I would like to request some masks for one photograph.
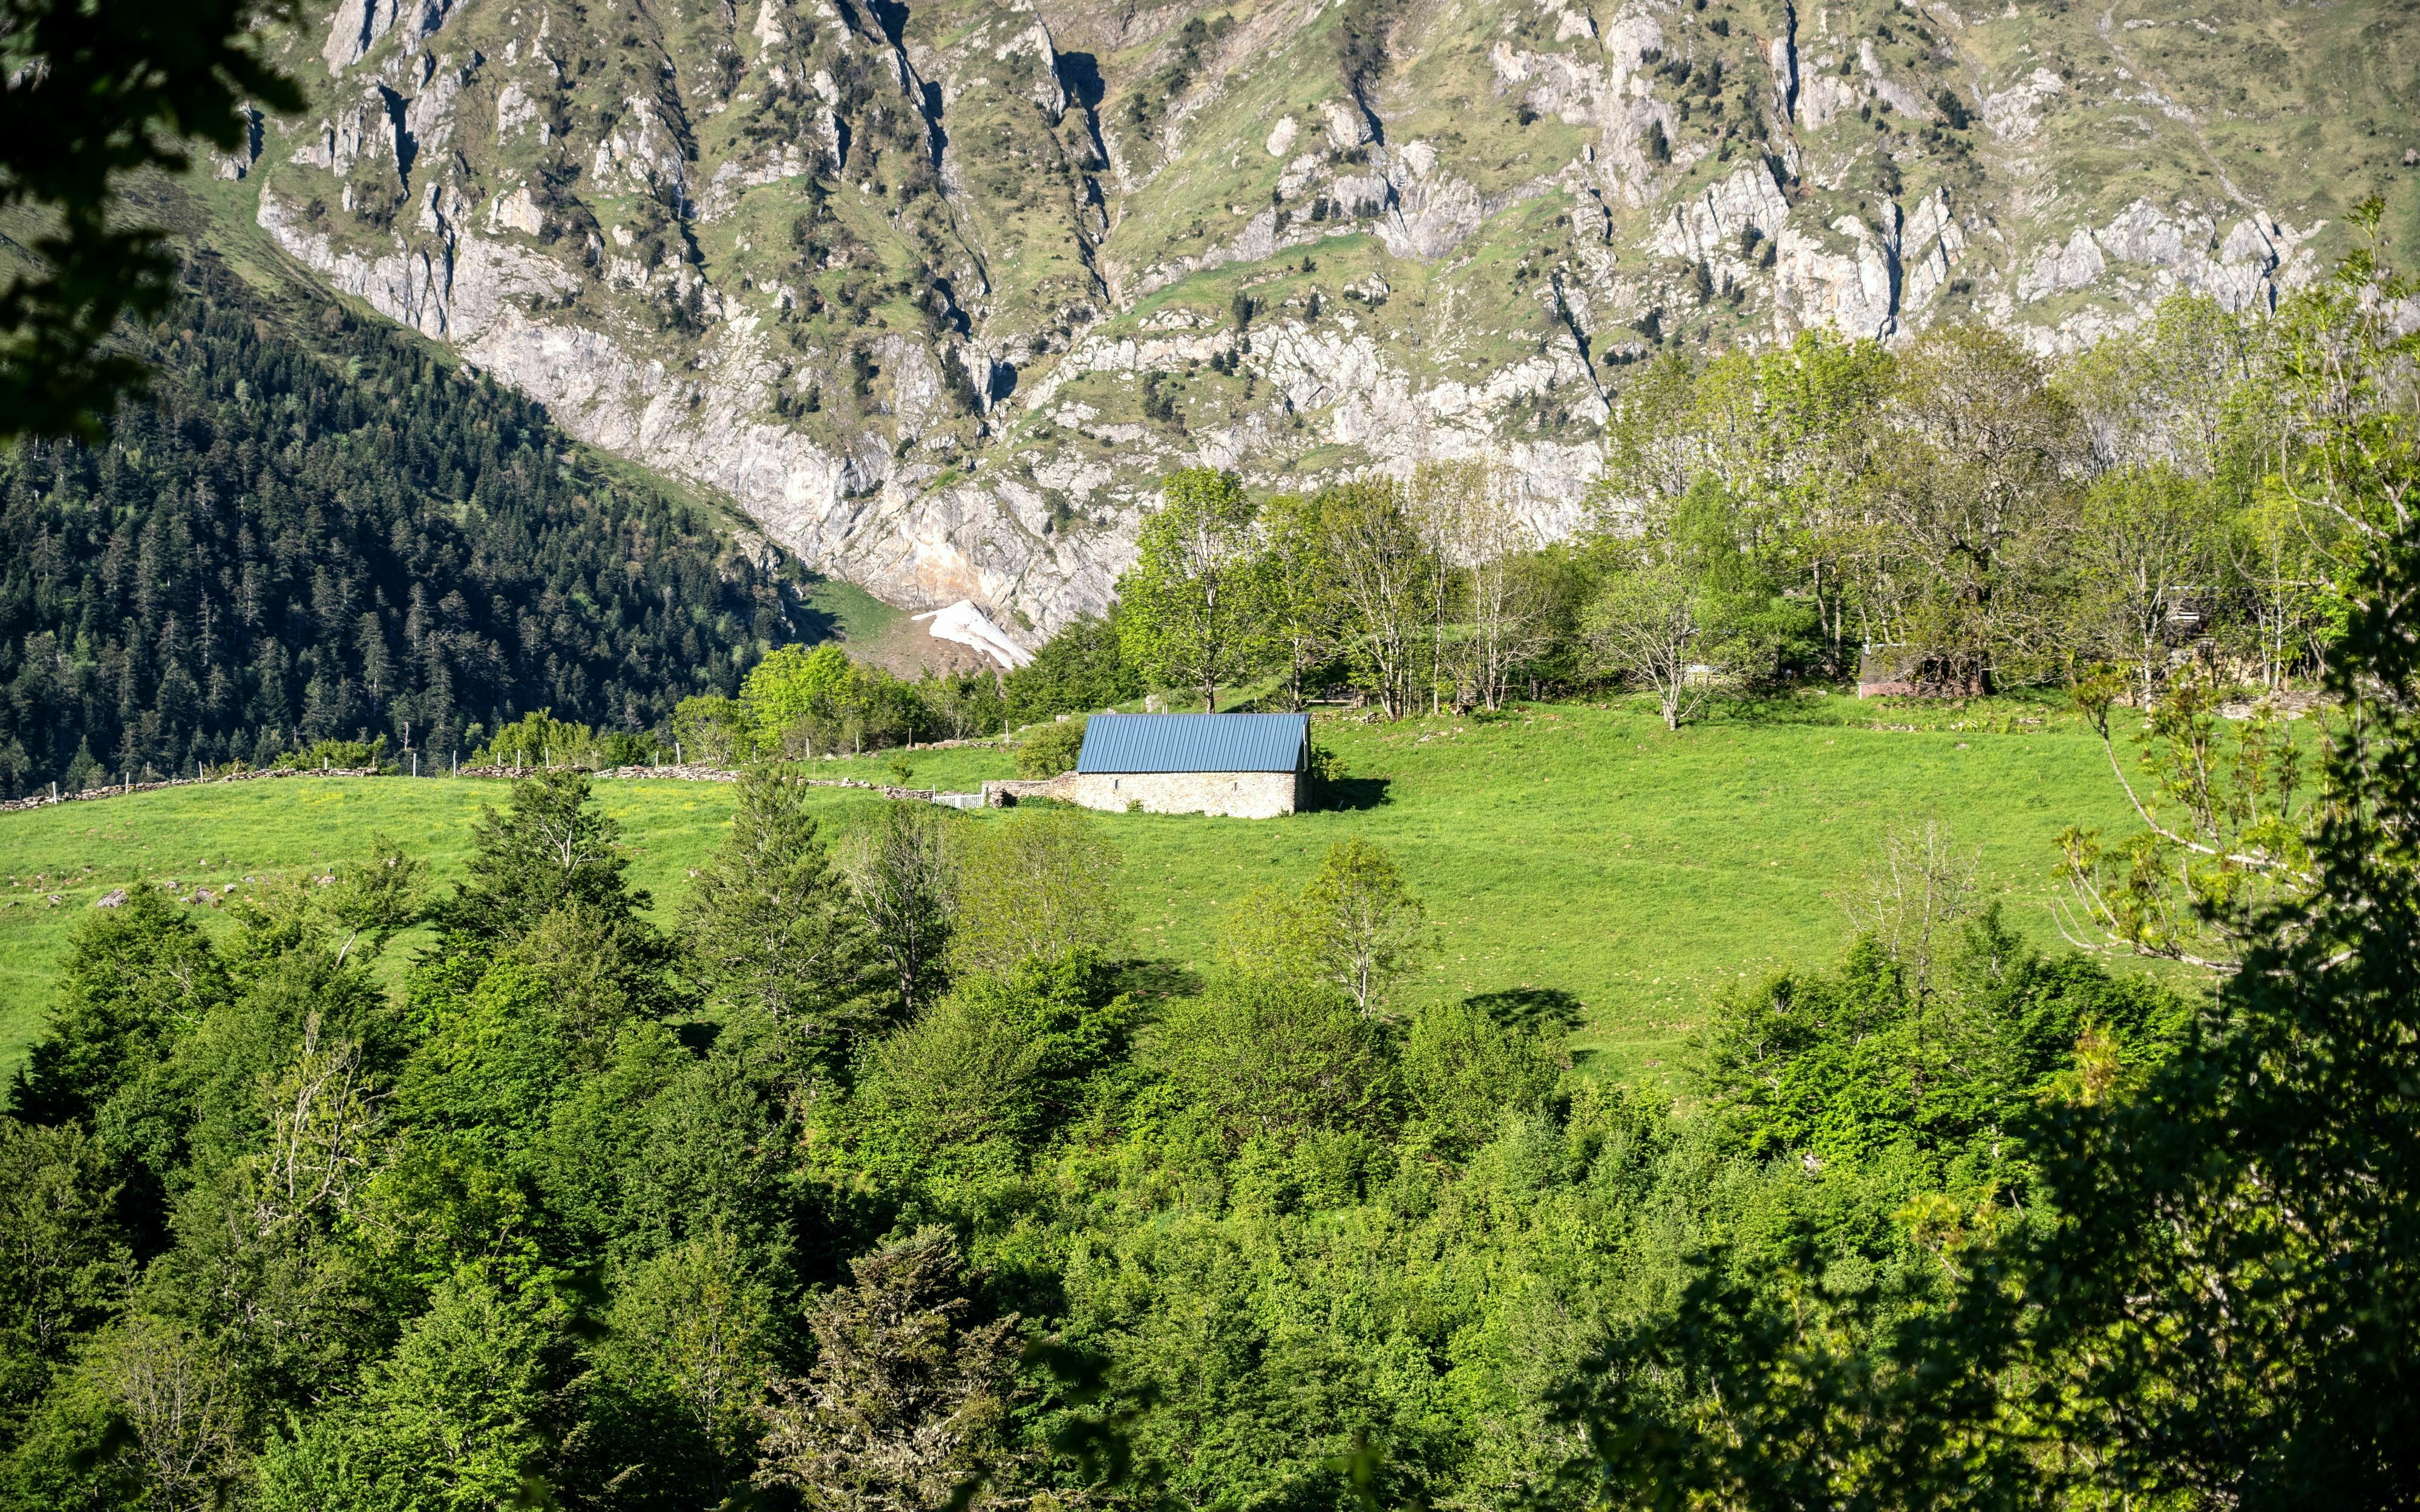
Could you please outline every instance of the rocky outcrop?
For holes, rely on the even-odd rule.
[[[1941,318],[1994,318],[2053,351],[2135,323],[2172,292],[2265,310],[2316,266],[2310,239],[2244,196],[2108,199],[2104,181],[2061,177],[2068,137],[2197,118],[2184,89],[2119,64],[2093,72],[2089,18],[2068,26],[2053,67],[2053,21],[1905,10],[1853,35],[1845,12],[1781,8],[1768,37],[1735,15],[1637,1],[1592,10],[1551,0],[1401,17],[1373,76],[1346,85],[1320,7],[1228,16],[937,0],[904,10],[776,0],[603,22],[552,0],[340,0],[290,51],[328,78],[312,113],[271,121],[216,171],[258,188],[257,224],[326,282],[542,400],[573,435],[731,499],[804,561],[914,609],[970,601],[1009,634],[1032,639],[1108,602],[1160,473],[1196,461],[1233,467],[1272,490],[1440,459],[1487,458],[1507,472],[1544,536],[1575,528],[1600,456],[1599,428],[1627,363],[1664,346],[1761,345],[1810,329],[1896,343]],[[2177,182],[2198,182],[2213,149],[2195,139]]]
[[[2075,226],[2064,243],[2042,247],[2017,279],[2017,301],[2034,302],[2059,292],[2091,287],[2114,269],[2148,280],[2156,297],[2178,291],[2207,295],[2230,311],[2273,308],[2280,287],[2290,287],[2310,277],[2310,264],[2300,249],[2308,233],[2298,234],[2261,214],[2235,220],[2222,240],[2215,219],[2195,215],[2174,218],[2148,201],[2136,200],[2103,228]]]

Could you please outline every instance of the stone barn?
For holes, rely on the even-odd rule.
[[[985,783],[987,795],[998,788],[1000,798],[1045,796],[1101,810],[1205,814],[1252,819],[1293,813],[1307,800],[1310,746],[1308,716],[1297,714],[1104,714],[1089,718],[1076,771],[1045,781]]]

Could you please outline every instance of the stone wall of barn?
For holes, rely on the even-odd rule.
[[[1105,811],[1125,812],[1139,807],[1144,812],[1265,818],[1293,813],[1300,804],[1300,778],[1296,773],[1082,774],[1069,773],[1043,781],[997,781],[985,783],[986,798],[995,803],[1028,797],[1047,797]]]

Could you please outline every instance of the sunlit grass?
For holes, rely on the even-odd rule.
[[[2022,930],[2047,943],[2052,839],[2070,822],[2119,826],[2127,816],[2097,741],[2054,704],[1999,701],[1969,706],[1878,706],[1838,696],[1785,700],[1668,734],[1645,704],[1543,705],[1498,716],[1375,723],[1323,715],[1317,738],[1340,751],[1350,773],[1345,809],[1264,822],[1117,814],[1099,821],[1125,846],[1134,953],[1200,969],[1215,960],[1223,910],[1257,884],[1302,884],[1331,842],[1357,832],[1390,849],[1431,909],[1439,948],[1396,1004],[1525,986],[1564,990],[1586,1006],[1575,1046],[1621,1074],[1666,1065],[1713,988],[1783,962],[1830,963],[1847,929],[1838,902],[1891,823],[1931,814],[1980,854],[1984,877]],[[460,875],[481,806],[505,800],[506,783],[467,779],[302,779],[190,788],[0,816],[0,1048],[3,1073],[39,1030],[67,930],[106,889],[139,880],[175,881],[179,892],[358,854],[380,831],[429,859],[441,879]],[[735,797],[727,784],[640,779],[598,784],[634,855],[630,874],[668,922],[696,862],[718,842]],[[984,778],[1014,776],[1014,755],[996,746],[813,763],[810,775],[889,781],[904,759],[916,785],[971,791]],[[859,790],[833,790],[819,799],[838,825],[883,800]]]

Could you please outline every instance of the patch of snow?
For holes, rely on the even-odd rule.
[[[934,638],[967,645],[991,657],[1012,671],[1033,661],[1033,654],[1012,640],[970,600],[962,599],[942,609],[912,616],[915,621],[931,621],[928,630]]]

